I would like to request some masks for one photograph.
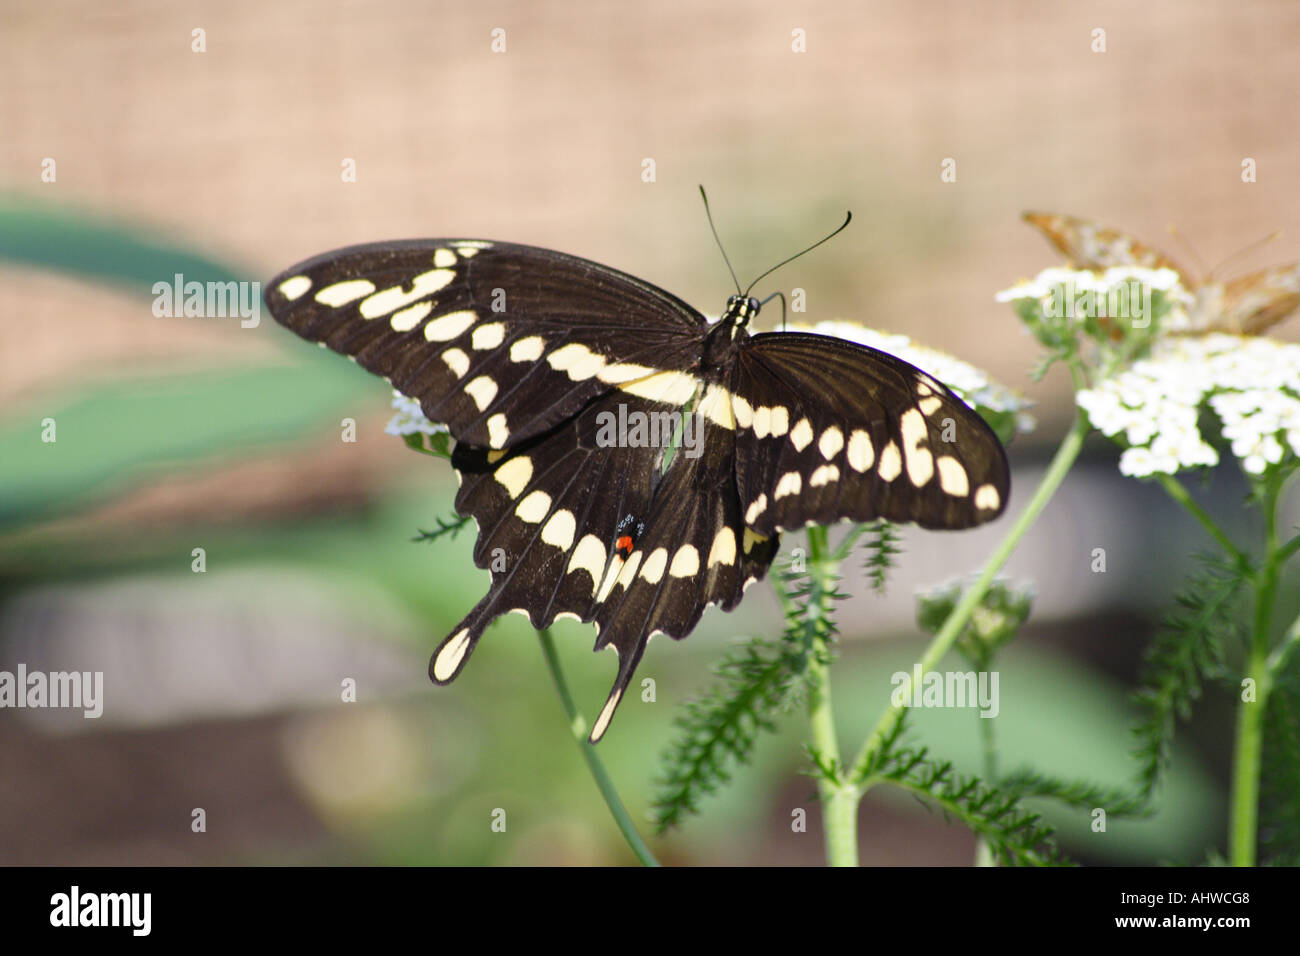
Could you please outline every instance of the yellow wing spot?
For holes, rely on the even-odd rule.
[[[644,553],[638,550],[633,552],[627,559],[614,582],[614,586],[627,590],[634,579],[644,557]]]
[[[799,472],[791,471],[782,476],[777,485],[773,496],[774,500],[778,500],[783,497],[789,495],[795,495],[799,494],[802,488],[802,480]]]
[[[752,428],[754,419],[754,410],[748,401],[739,395],[732,395],[732,402],[735,420],[739,428]]]
[[[942,399],[937,396],[933,396],[923,399],[917,404],[924,415],[928,417],[934,414],[942,405]]]
[[[760,535],[748,528],[745,528],[743,540],[745,554],[750,554],[756,546],[768,540],[766,536]]]
[[[724,388],[710,383],[696,410],[708,420],[719,426],[728,430],[735,430],[736,424],[732,406],[730,393]]]
[[[368,280],[362,279],[354,279],[333,284],[318,291],[314,297],[317,302],[333,308],[337,308],[364,297],[374,292],[375,288],[374,284]]]
[[[489,435],[489,446],[495,449],[503,448],[509,438],[509,430],[506,417],[502,412],[488,418],[486,423]]]
[[[498,387],[495,381],[489,376],[483,375],[472,380],[465,386],[464,390],[474,401],[478,409],[482,411],[488,407],[498,392]]]
[[[460,349],[452,348],[443,352],[441,357],[450,370],[454,372],[458,378],[463,377],[469,369],[470,363],[468,355]]]
[[[786,434],[789,430],[789,414],[787,409],[783,406],[776,406],[771,408],[770,419],[770,433],[772,437],[780,437]]]
[[[455,271],[444,269],[435,269],[418,275],[413,278],[411,291],[405,291],[402,286],[395,286],[369,296],[360,303],[359,310],[363,318],[372,319],[389,313],[439,291],[451,282],[455,275]]]
[[[279,284],[278,289],[282,296],[291,301],[295,301],[312,288],[312,280],[304,275],[298,275],[285,280]]]
[[[496,481],[504,487],[512,499],[517,499],[527,486],[533,475],[533,466],[531,460],[528,456],[517,456],[499,467],[494,474]]]
[[[828,460],[833,459],[839,452],[844,444],[843,433],[838,427],[833,426],[823,432],[818,443],[818,447],[823,457]]]
[[[532,335],[515,341],[511,346],[509,355],[512,362],[518,363],[534,361],[541,357],[545,347],[544,341],[540,336]]]
[[[645,378],[621,384],[617,387],[622,391],[643,398],[662,403],[680,406],[685,405],[694,395],[698,386],[697,380],[691,375],[675,371],[666,371],[656,373]]]
[[[735,563],[736,557],[736,541],[734,533],[730,527],[723,527],[716,534],[712,543],[706,566],[711,567],[715,564],[731,565]]]
[[[633,363],[613,363],[601,368],[597,375],[599,380],[608,384],[620,384],[651,376],[657,371],[653,368]]]
[[[692,545],[688,544],[680,547],[674,556],[669,571],[669,576],[677,578],[687,578],[692,577],[698,573],[700,563],[698,550]]]
[[[543,527],[540,537],[543,542],[566,551],[572,546],[576,531],[576,519],[572,512],[565,509],[561,509],[556,511]]]
[[[469,629],[462,629],[445,643],[438,652],[432,668],[434,679],[441,681],[450,680],[462,662],[469,645]]]
[[[542,521],[550,511],[551,503],[551,497],[545,491],[535,490],[522,500],[516,509],[516,516],[526,523],[536,524]]]
[[[916,390],[918,395],[922,397],[929,396],[942,391],[942,387],[931,377],[924,374],[919,374],[917,381]]]
[[[654,550],[645,561],[640,573],[642,578],[652,585],[660,583],[668,563],[668,553],[666,548],[660,547]]]
[[[894,481],[902,472],[902,458],[897,445],[891,440],[881,452],[877,472],[880,478],[887,483]]]
[[[457,261],[457,256],[453,250],[446,248],[440,248],[435,251],[433,258],[433,264],[439,268],[449,268],[455,265]]]
[[[967,473],[963,465],[953,456],[942,456],[937,458],[935,463],[937,467],[941,489],[946,493],[953,496],[964,497],[969,493],[969,482]]]
[[[606,564],[607,557],[605,548],[600,539],[593,535],[587,534],[581,539],[574,550],[567,569],[570,573],[576,570],[585,570],[592,579],[592,590],[594,594],[599,583]]]
[[[561,347],[547,356],[547,363],[557,371],[565,372],[572,381],[582,381],[595,376],[606,363],[605,357],[590,350],[585,346],[577,343],[573,343]]]
[[[479,326],[475,329],[471,337],[472,348],[476,350],[484,350],[496,348],[504,341],[505,327],[503,323],[495,322]]]
[[[612,590],[625,563],[621,556],[615,553],[603,580],[596,594],[596,603],[603,603]],[[639,552],[636,553],[639,560]],[[597,625],[598,630],[599,634],[599,625]]]
[[[424,330],[424,335],[427,341],[449,341],[457,338],[477,321],[477,314],[472,310],[458,310],[443,315],[425,325]]]
[[[997,510],[1001,504],[1000,494],[992,484],[985,484],[976,489],[974,500],[976,508],[982,510]]]
[[[860,473],[866,472],[872,465],[874,460],[874,449],[869,434],[863,430],[855,430],[850,434],[846,455],[848,463],[854,470]]]
[[[797,451],[801,452],[810,444],[813,439],[813,432],[808,418],[801,418],[790,432],[790,438],[791,442]]]
[[[771,408],[763,406],[754,410],[753,417],[752,426],[755,436],[760,439],[767,437],[771,430]]]
[[[840,475],[838,467],[832,464],[828,464],[817,467],[810,477],[809,483],[810,487],[818,487],[826,485],[839,479]]]
[[[591,741],[598,741],[605,733],[621,698],[623,692],[621,688],[613,693],[602,709],[594,725],[590,735]]]
[[[755,501],[751,503],[746,512],[745,519],[747,524],[751,524],[755,522],[760,515],[765,511],[768,501],[766,493],[762,493]]]
[[[916,409],[908,409],[900,418],[900,428],[903,440],[904,456],[909,479],[915,487],[921,487],[928,483],[934,473],[934,455],[921,445],[929,436],[924,416]]]
[[[414,328],[432,311],[433,303],[428,300],[395,312],[390,319],[390,324],[394,331],[403,332],[409,331]]]

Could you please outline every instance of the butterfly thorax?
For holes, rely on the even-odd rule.
[[[707,377],[709,372],[722,371],[730,366],[741,342],[748,337],[747,323],[759,313],[761,306],[757,299],[740,295],[733,295],[728,299],[726,308],[718,322],[711,327],[705,336],[701,360],[701,369]]]

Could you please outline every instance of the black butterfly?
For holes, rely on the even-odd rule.
[[[985,422],[943,384],[896,357],[839,339],[797,332],[749,334],[761,303],[745,294],[732,296],[717,323],[665,291],[608,266],[549,250],[499,241],[432,239],[352,246],[307,260],[272,279],[265,299],[274,318],[301,336],[348,356],[418,401],[429,419],[446,424],[456,443],[451,461],[461,481],[455,509],[478,522],[475,564],[492,570],[490,591],[433,653],[429,674],[440,685],[455,679],[487,625],[505,612],[521,609],[538,629],[565,615],[597,626],[596,650],[612,645],[619,653],[618,677],[589,737],[594,744],[603,735],[651,636],[686,637],[712,602],[730,610],[771,564],[783,529],[880,518],[944,529],[968,528],[999,516],[1008,498],[1009,474],[1004,449]],[[613,415],[644,421],[676,411],[703,425],[698,455],[630,441],[610,448],[607,429]]]

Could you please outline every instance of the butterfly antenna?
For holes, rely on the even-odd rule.
[[[1170,224],[1167,228],[1169,234],[1190,257],[1198,271],[1198,281],[1202,283],[1208,282],[1211,277],[1212,270],[1207,270],[1192,244],[1186,239],[1174,224]],[[1186,278],[1183,283],[1186,284]]]
[[[1250,243],[1246,246],[1231,254],[1214,267],[1207,276],[1207,279],[1219,272],[1230,263],[1252,253],[1262,247],[1281,238],[1283,234],[1283,230],[1279,229],[1261,239]]]
[[[739,281],[726,253],[713,221],[706,192],[702,184],[699,187],[705,208],[708,221],[715,240],[722,255],[736,287],[738,294],[741,291]]]
[[[786,264],[804,255],[828,241],[842,231],[849,225],[852,216],[851,211],[846,213],[846,218],[840,226],[829,234],[810,246],[765,271],[756,278],[742,294],[748,296],[750,290],[761,280]]]

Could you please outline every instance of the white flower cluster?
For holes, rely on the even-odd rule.
[[[1175,473],[1181,469],[1218,464],[1218,455],[1197,430],[1201,411],[1207,405],[1221,425],[1221,434],[1247,474],[1259,475],[1291,453],[1300,457],[1300,346],[1263,338],[1212,334],[1200,337],[1169,337],[1158,340],[1150,355],[1094,388],[1080,391],[1076,400],[1099,431],[1128,445],[1119,462],[1122,474],[1137,477]]]
[[[905,335],[880,331],[842,320],[820,322],[812,326],[788,326],[789,330],[808,332],[836,337],[891,354],[926,372],[953,390],[972,408],[984,408],[994,412],[1015,414],[1017,433],[1027,433],[1033,430],[1036,420],[1025,410],[1033,404],[1016,392],[991,380],[985,372],[950,355],[916,343]]]
[[[403,436],[418,433],[430,435],[446,432],[447,426],[430,421],[423,413],[419,403],[397,391],[393,391],[392,406],[397,412],[385,428],[385,432],[392,435]]]
[[[1190,298],[1182,287],[1179,273],[1169,268],[1153,269],[1135,266],[1118,266],[1099,272],[1054,267],[1042,270],[1033,280],[1024,280],[1011,288],[998,292],[995,297],[998,302],[1008,302],[1027,298],[1045,300],[1052,298],[1058,289],[1064,286],[1072,286],[1076,293],[1093,292],[1106,295],[1114,288],[1135,281],[1152,289],[1172,294],[1179,298]]]

